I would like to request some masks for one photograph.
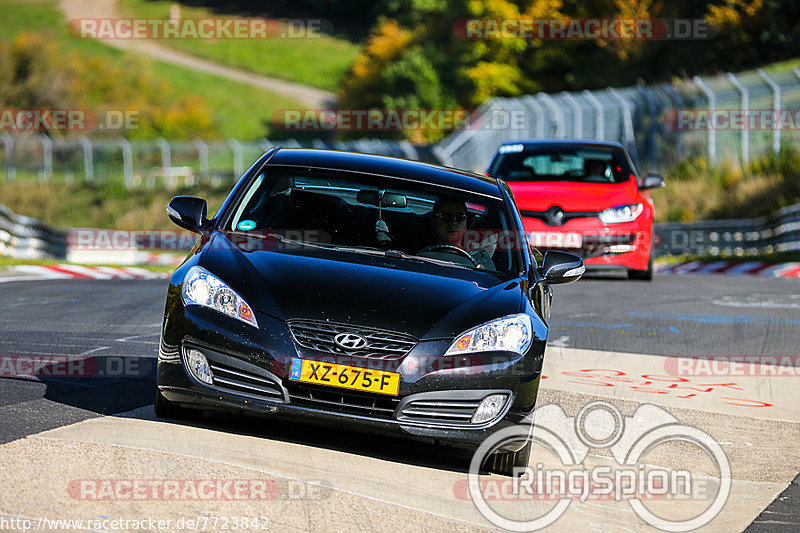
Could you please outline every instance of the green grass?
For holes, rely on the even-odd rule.
[[[223,39],[215,40],[193,39],[175,39],[159,41],[165,45],[219,63],[264,75],[332,91],[337,88],[341,80],[359,52],[359,46],[346,40],[319,33],[314,33],[307,37],[296,38],[246,39]],[[123,15],[147,19],[167,19],[174,1],[122,0],[119,5]],[[181,5],[181,15],[182,19],[219,18],[242,18],[217,13],[208,9]],[[268,3],[264,3],[264,8],[268,9]]]
[[[92,186],[77,184],[69,186],[62,183],[41,183],[20,180],[10,183],[0,182],[0,202],[16,213],[37,218],[55,228],[93,228],[139,230],[177,229],[166,215],[165,208],[173,196],[184,194],[207,198],[209,215],[215,213],[230,190],[230,184],[214,187],[205,185],[189,188],[127,191],[121,184],[110,184],[102,186]]]
[[[773,74],[781,72],[790,71],[796,68],[800,67],[800,58],[792,59],[774,63],[764,67],[764,70],[769,73],[773,73]]]
[[[656,222],[690,222],[700,220],[743,218],[754,218],[769,215],[783,207],[800,203],[800,151],[787,142],[778,154],[769,152],[754,159],[744,168],[727,163],[717,166],[712,165],[703,157],[687,158],[665,172],[668,184],[662,189],[656,189],[652,193],[656,208]]]
[[[166,80],[175,92],[196,95],[204,99],[211,109],[212,119],[218,127],[221,136],[243,139],[258,139],[269,132],[266,125],[275,110],[302,107],[298,102],[273,93],[203,73],[142,57],[136,61],[136,66],[153,73],[157,78]],[[53,0],[0,0],[0,38],[11,40],[22,31],[40,33],[51,39],[56,40],[65,52],[76,51],[84,57],[101,57],[120,61],[127,53],[95,41],[71,38],[67,32],[66,21],[58,7],[58,2]]]

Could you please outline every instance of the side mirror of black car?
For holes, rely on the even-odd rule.
[[[166,209],[169,218],[177,225],[188,230],[197,232],[205,229],[208,222],[206,218],[207,212],[207,205],[206,200],[200,198],[188,196],[176,196],[170,202]]]
[[[540,270],[541,276],[544,282],[552,284],[562,284],[575,282],[582,276],[585,271],[585,267],[581,258],[573,254],[565,252],[550,250],[545,253],[544,258],[543,265]]]
[[[653,173],[648,172],[645,175],[644,179],[640,188],[643,190],[647,189],[651,189],[660,188],[665,186],[665,182],[664,178],[660,175]]]

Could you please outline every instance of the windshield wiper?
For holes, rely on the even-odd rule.
[[[428,263],[443,266],[453,266],[470,270],[474,270],[471,267],[454,262],[442,259],[437,259],[415,255],[408,254],[400,250],[393,249],[383,250],[378,248],[345,246],[329,243],[315,243],[304,241],[289,239],[275,232],[257,233],[241,232],[233,230],[228,233],[250,237],[267,238],[273,238],[282,243],[293,244],[314,248],[340,251],[393,258]]]
[[[408,254],[400,250],[390,249],[383,254],[387,257],[398,258],[406,260],[422,262],[446,266],[453,266],[471,270],[473,269],[468,266],[442,259],[437,259],[415,255]]]
[[[356,253],[361,253],[369,255],[381,256],[385,255],[384,251],[380,249],[368,247],[348,246],[329,243],[313,243],[315,244],[305,243],[313,246],[326,249]]]

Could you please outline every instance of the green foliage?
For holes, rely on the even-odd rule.
[[[39,34],[22,32],[10,43],[0,44],[0,63],[4,72],[0,104],[6,108],[35,109],[91,109],[96,112],[107,110],[121,110],[136,111],[139,117],[138,128],[125,132],[132,138],[150,138],[162,136],[172,138],[215,137],[218,132],[209,119],[209,111],[204,101],[196,96],[175,95],[167,83],[157,79],[136,60],[128,59],[120,62],[101,57],[84,58],[75,51],[65,52],[57,43]],[[63,135],[65,131],[50,131],[55,135]]]
[[[590,0],[582,2],[567,2],[563,0],[396,0],[384,3],[385,14],[393,19],[379,19],[367,44],[342,83],[340,94],[343,107],[379,107],[388,100],[398,104],[425,92],[422,84],[430,82],[441,89],[439,103],[472,109],[491,97],[514,96],[541,90],[551,92],[631,85],[641,82],[669,81],[676,73],[689,75],[728,70],[740,70],[795,56],[800,37],[800,2],[760,0],[678,0],[667,2],[648,0]],[[459,21],[470,19],[489,20],[570,20],[587,18],[630,20],[651,19],[658,37],[659,19],[705,20],[709,25],[708,37],[691,40],[643,39],[564,39],[504,38],[500,32],[480,40],[465,39],[465,31],[459,32]],[[420,74],[413,83],[395,86],[396,76],[386,76],[383,71],[393,71],[397,63],[407,63],[406,49],[420,50],[437,74],[436,81]],[[375,56],[381,57],[368,73],[359,65]],[[388,35],[405,36],[391,40]],[[427,63],[415,57],[419,65]]]
[[[399,60],[393,63],[382,72],[381,80],[389,86],[397,87],[396,96],[390,95],[381,95],[381,108],[386,109],[403,109],[416,110],[439,109],[447,108],[449,103],[436,70],[424,53],[421,47],[416,46],[405,51]],[[438,130],[427,130],[405,132],[415,142],[435,142],[444,137],[445,132]]]
[[[800,150],[786,145],[778,154],[768,153],[753,161],[744,169],[732,165],[710,166],[704,157],[687,158],[666,172],[667,187],[652,192],[656,207],[658,220],[679,221],[730,218],[750,218],[768,215],[785,206],[800,203]]]

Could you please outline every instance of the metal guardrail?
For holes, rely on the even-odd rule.
[[[20,259],[61,258],[66,257],[65,233],[51,228],[38,219],[14,214],[7,207],[0,205],[0,256],[9,256]]]
[[[155,188],[159,181],[168,187],[174,188],[182,182],[186,185],[192,185],[201,180],[217,184],[238,179],[250,163],[274,145],[330,149],[379,154],[429,162],[439,162],[432,147],[412,144],[406,140],[366,139],[339,141],[320,139],[298,141],[294,139],[247,141],[232,139],[220,141],[205,141],[201,139],[190,141],[168,141],[162,138],[153,141],[81,137],[75,138],[52,138],[45,134],[24,134],[12,135],[6,132],[0,136],[0,181],[13,181],[24,176],[32,177],[40,182],[61,181],[70,184],[80,181],[89,184],[121,180],[127,188],[145,187],[149,189]]]
[[[716,256],[727,255],[740,256],[792,252],[800,251],[800,203],[784,208],[769,216],[759,218],[706,221],[687,223],[661,223],[655,225],[656,256],[681,255],[693,255]]]
[[[657,223],[654,228],[654,243],[657,256],[701,255],[706,256],[746,256],[800,251],[800,203],[784,208],[769,216],[759,218],[706,221],[686,223]],[[68,254],[67,238],[68,232],[54,230],[38,219],[16,215],[4,206],[0,205],[0,256],[4,255],[22,259],[56,258],[63,259]],[[134,246],[131,251],[135,253],[138,247]]]
[[[454,132],[439,143],[435,150],[443,164],[478,172],[485,171],[499,145],[504,142],[525,139],[592,139],[621,142],[641,171],[665,169],[688,156],[704,156],[713,164],[737,162],[744,166],[754,157],[770,152],[778,152],[783,144],[797,143],[800,138],[800,128],[793,126],[800,107],[800,68],[767,72],[763,70],[688,79],[667,84],[551,94],[542,93],[511,98],[492,98],[483,103],[475,114],[481,118],[512,117],[512,121],[480,120],[471,127]],[[734,116],[743,110],[765,116],[787,112],[770,127],[767,121],[758,126],[735,126]],[[714,115],[718,110],[730,122],[710,127],[698,118]],[[696,120],[677,120],[683,113]],[[782,121],[792,119],[789,125]]]

